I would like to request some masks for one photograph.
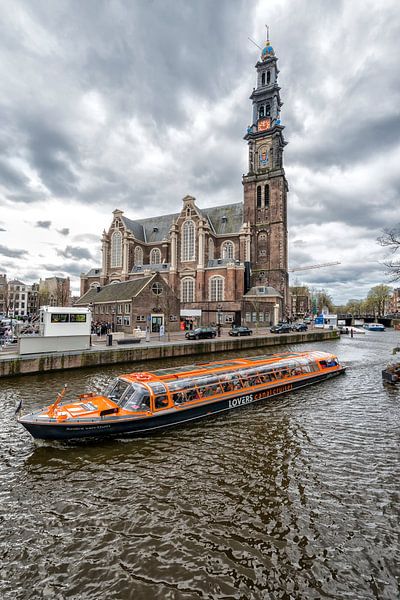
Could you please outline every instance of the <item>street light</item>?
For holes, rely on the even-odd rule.
[[[115,306],[113,306],[111,307],[112,319],[112,332],[115,332],[115,313],[116,311]]]

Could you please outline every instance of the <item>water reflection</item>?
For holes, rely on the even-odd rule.
[[[394,335],[391,331],[328,343],[320,348],[336,351],[349,367],[346,376],[222,416],[147,438],[74,445],[35,442],[14,422],[13,407],[22,396],[29,409],[50,402],[66,380],[72,395],[106,383],[115,374],[132,369],[127,366],[26,377],[0,382],[4,418],[0,424],[1,457],[0,480],[1,555],[8,582],[3,585],[2,598],[46,597],[51,598],[170,599],[216,598],[271,599],[280,598],[396,598],[399,559],[397,529],[400,510],[397,483],[400,479],[398,457],[399,389],[383,387],[379,374],[393,344]],[[185,363],[181,361],[163,361],[162,366]]]

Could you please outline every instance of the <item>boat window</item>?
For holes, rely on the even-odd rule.
[[[277,379],[282,379],[286,378],[290,375],[290,371],[286,368],[280,368],[282,369],[278,369],[275,371],[275,375]]]
[[[238,373],[231,373],[233,374],[228,374],[221,377],[221,387],[224,392],[230,392],[236,390],[240,390],[243,386],[242,381]]]
[[[152,390],[154,394],[155,395],[164,394],[165,396],[166,392],[166,388],[164,384],[159,382],[154,382],[156,383],[149,383],[149,388],[150,386]]]
[[[125,394],[123,399],[121,405],[125,410],[136,411],[150,410],[150,396],[148,390],[140,385],[136,384],[132,384],[128,393]]]
[[[168,397],[165,395],[160,395],[155,397],[155,410],[165,408],[168,406]]]
[[[127,391],[131,388],[131,384],[121,379],[116,379],[111,382],[107,387],[104,393],[105,396],[117,403],[121,404]]]
[[[175,405],[180,405],[186,402],[186,394],[183,392],[177,392],[173,394],[172,398]]]
[[[252,369],[245,372],[248,386],[253,386],[258,385],[262,383],[260,375],[258,370],[256,370]]]

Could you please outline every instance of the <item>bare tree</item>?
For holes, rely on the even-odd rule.
[[[390,278],[390,281],[396,281],[400,280],[400,261],[399,257],[400,253],[396,255],[396,254],[400,249],[400,223],[394,227],[389,229],[384,229],[383,235],[379,237],[377,241],[381,246],[389,249],[388,258],[383,263],[388,269],[387,273]]]
[[[386,312],[386,308],[388,303],[390,299],[391,289],[390,287],[386,285],[381,284],[376,286],[375,286],[369,291],[367,299],[367,304],[373,309],[374,316],[383,316]]]

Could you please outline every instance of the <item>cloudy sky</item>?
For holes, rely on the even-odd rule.
[[[113,209],[120,208],[131,219],[178,211],[185,194],[195,195],[199,208],[242,201],[241,175],[247,171],[247,147],[243,137],[251,118],[251,103],[248,98],[255,83],[255,65],[260,52],[247,37],[262,45],[265,40],[265,22],[270,25],[272,44],[279,59],[283,122],[288,143],[284,159],[289,188],[289,261],[291,268],[340,260],[340,266],[291,273],[291,281],[328,291],[337,303],[364,297],[372,286],[384,282],[383,252],[376,242],[383,229],[400,221],[399,187],[400,183],[400,5],[398,0],[355,0],[328,2],[321,0],[84,0],[3,0],[0,34],[0,271],[29,283],[46,276],[69,275],[77,294],[80,272],[100,264],[100,234],[110,223]]]

